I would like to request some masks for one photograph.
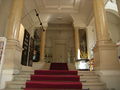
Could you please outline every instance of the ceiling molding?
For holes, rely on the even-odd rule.
[[[40,18],[43,24],[44,23],[48,23],[48,22],[52,15],[59,14],[67,14],[71,16],[72,16],[73,20],[74,23],[77,28],[77,26],[84,27],[85,27],[87,23],[92,15],[91,13],[92,11],[91,12],[92,8],[91,10],[91,4],[90,4],[92,0],[25,0],[24,11],[23,18],[24,16],[24,15],[28,13],[30,15],[26,15],[24,19],[25,20],[22,20],[25,25],[23,26],[26,26],[28,28],[35,27],[39,27],[39,22],[35,15],[34,11],[32,10],[37,9],[38,13],[39,11]]]

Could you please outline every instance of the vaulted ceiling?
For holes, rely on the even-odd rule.
[[[24,9],[22,18],[22,22],[25,27],[25,28],[30,29],[35,27],[39,27],[39,22],[37,17],[36,17],[34,9],[36,9],[39,13],[39,15],[43,24],[45,25],[49,22],[50,23],[54,22],[55,23],[59,23],[63,22],[64,23],[68,23],[72,22],[77,26],[84,27],[88,24],[90,20],[93,15],[92,2],[92,0],[25,0]]]

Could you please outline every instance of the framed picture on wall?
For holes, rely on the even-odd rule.
[[[80,29],[79,31],[80,45],[80,54],[81,52],[80,57],[83,59],[87,59],[88,58],[87,47],[87,42],[86,29]]]

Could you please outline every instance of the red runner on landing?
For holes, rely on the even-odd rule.
[[[68,68],[67,63],[51,63],[50,68],[50,70],[68,70]]]

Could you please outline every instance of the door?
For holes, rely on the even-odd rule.
[[[28,30],[25,30],[23,43],[23,47],[22,58],[21,63],[22,65],[26,65],[27,67],[28,63],[28,55],[29,51],[28,53],[29,48],[29,44],[30,34],[26,31]]]
[[[53,55],[53,62],[67,62],[67,57],[66,44],[64,43],[59,43],[61,42],[55,44],[53,50],[54,48],[53,52],[54,50]]]
[[[29,45],[30,43],[29,48],[29,55],[28,66],[32,66],[33,61],[33,57],[34,47],[34,40],[31,36],[30,41]]]

